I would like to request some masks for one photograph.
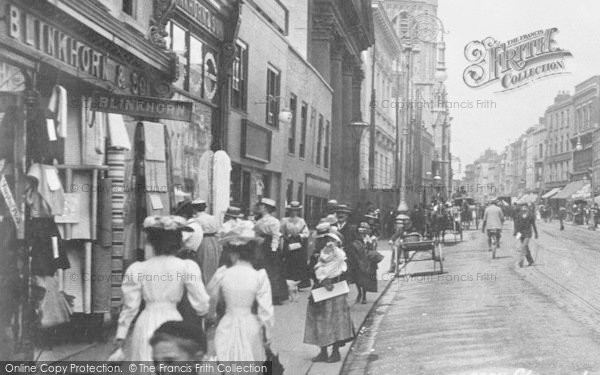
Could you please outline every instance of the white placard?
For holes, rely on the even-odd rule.
[[[160,210],[164,208],[162,201],[159,195],[154,194],[150,194],[150,198],[153,210]]]
[[[50,141],[55,141],[57,140],[56,129],[55,124],[53,119],[46,119],[46,123],[49,140]]]
[[[349,287],[347,281],[341,281],[333,284],[333,288],[330,292],[324,287],[316,288],[311,291],[312,296],[314,301],[318,302],[336,297],[342,295],[349,293]]]
[[[48,186],[51,191],[55,191],[60,189],[62,185],[58,176],[57,170],[54,168],[47,168],[45,167],[44,169]]]

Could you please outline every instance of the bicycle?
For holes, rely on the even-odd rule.
[[[496,259],[496,252],[498,248],[500,235],[500,230],[498,229],[491,229],[489,230],[488,231],[488,237],[489,237],[491,241],[491,245],[492,259]]]

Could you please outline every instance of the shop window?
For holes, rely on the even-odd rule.
[[[330,122],[328,121],[326,122],[325,131],[324,152],[324,156],[323,154],[324,160],[324,168],[329,168],[330,145]]]
[[[251,173],[247,171],[243,171],[242,178],[242,205],[244,209],[249,210],[251,209],[252,202],[251,201],[251,186],[252,182]]]
[[[302,102],[301,113],[301,120],[300,118],[301,125],[301,133],[299,147],[299,157],[303,159],[306,154],[306,139],[307,133],[308,111],[308,106],[306,102]]]
[[[319,115],[318,131],[317,136],[316,163],[317,167],[321,165],[321,155],[323,143],[323,134],[324,130],[323,117],[322,115]]]
[[[232,93],[232,107],[243,110],[247,110],[247,80],[248,58],[248,46],[240,41],[239,40],[236,44],[235,58],[233,64]]]
[[[296,95],[290,93],[290,100],[289,107],[292,114],[292,119],[290,123],[290,132],[288,138],[288,153],[295,154],[296,144],[296,124],[297,118],[296,114],[297,106],[297,99]]]
[[[200,40],[193,36],[191,36],[190,40],[189,85],[189,92],[194,95],[200,97],[202,96],[203,84],[203,72],[204,68],[203,61],[203,44]]]
[[[261,126],[246,120],[242,120],[242,156],[251,159],[264,163],[270,162],[271,158],[271,146],[272,132],[269,130]]]
[[[169,35],[166,39],[168,48],[177,54],[179,61],[179,79],[172,85],[181,90],[187,91],[194,96],[206,99],[211,101],[215,98],[217,91],[217,83],[218,67],[215,51],[209,48],[206,43],[191,34],[185,25],[173,22],[168,22],[166,29]]]
[[[264,186],[263,191],[263,195],[264,197],[268,197],[274,199],[276,199],[275,198],[271,196],[271,179],[269,174],[265,174],[262,176],[263,186]]]
[[[231,199],[232,204],[240,205],[242,202],[242,170],[241,165],[237,164],[232,164],[231,177],[230,185]]]
[[[279,103],[280,89],[280,71],[270,65],[267,70],[267,93],[266,97],[267,101],[266,110],[266,124],[273,126],[278,126]]]

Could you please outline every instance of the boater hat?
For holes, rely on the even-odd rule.
[[[398,214],[395,219],[396,223],[403,223],[408,220],[410,220],[410,217],[404,214]]]
[[[259,204],[263,204],[270,207],[275,208],[276,208],[276,204],[275,200],[268,198],[262,198],[259,203]]]
[[[143,223],[143,227],[145,231],[159,230],[168,231],[181,231],[194,232],[193,228],[189,227],[186,220],[182,217],[174,215],[167,215],[165,216],[152,216],[146,217]]]
[[[338,213],[345,213],[350,214],[352,211],[348,205],[344,204],[341,204],[337,205],[335,210],[337,214]]]
[[[286,209],[291,210],[301,210],[303,206],[297,201],[292,201],[287,207],[286,205]]]

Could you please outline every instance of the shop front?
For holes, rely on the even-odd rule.
[[[171,86],[174,76],[173,57],[111,18],[107,12],[93,2],[75,2],[72,9],[84,8],[107,32],[94,31],[74,13],[67,13],[52,2],[0,0],[0,95],[1,171],[0,226],[2,249],[0,262],[7,272],[2,272],[1,358],[33,358],[34,346],[59,344],[62,340],[92,340],[100,337],[104,323],[121,300],[118,294],[123,268],[123,205],[128,192],[125,186],[125,154],[133,148],[134,139],[127,132],[127,121],[148,120],[144,116],[128,117],[96,107],[99,97],[107,93],[135,98],[163,98],[172,95]],[[73,338],[68,332],[74,324],[86,325],[91,336]],[[147,107],[132,100],[129,105],[143,112]],[[120,36],[123,40],[118,46],[107,33]]]

